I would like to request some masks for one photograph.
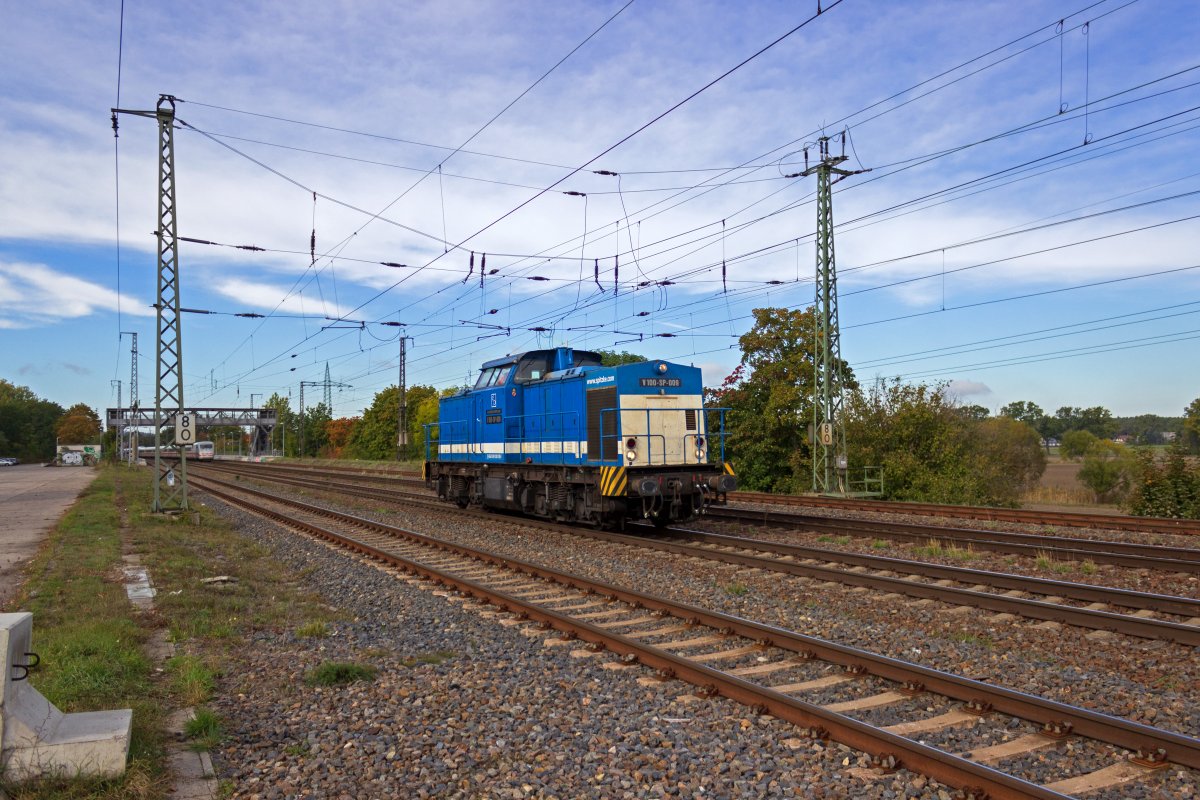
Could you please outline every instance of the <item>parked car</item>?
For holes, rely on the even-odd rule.
[[[14,466],[20,463],[18,458],[12,457],[0,457],[0,466]]]

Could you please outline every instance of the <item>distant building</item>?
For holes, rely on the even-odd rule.
[[[1160,434],[1163,441],[1168,443],[1176,441],[1177,437],[1177,433],[1173,431],[1165,431]]]

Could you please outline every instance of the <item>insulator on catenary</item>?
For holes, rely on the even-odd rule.
[[[614,296],[618,295],[619,277],[619,256],[614,255]]]
[[[599,281],[598,258],[594,260],[594,280],[599,290],[603,293],[605,291]]]
[[[484,285],[484,280],[486,272],[486,253],[481,255],[480,274],[480,287],[482,288]]]
[[[469,271],[467,275],[462,282],[464,284],[468,281],[473,274],[474,268],[474,264],[475,254],[472,250],[470,254],[469,267]]]

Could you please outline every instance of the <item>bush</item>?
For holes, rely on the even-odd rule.
[[[1131,463],[1128,450],[1121,444],[1105,440],[1095,440],[1083,457],[1083,462],[1077,477],[1084,485],[1095,493],[1099,501],[1106,502],[1123,498],[1128,492],[1130,481]]]
[[[1077,460],[1085,456],[1099,440],[1094,434],[1086,430],[1072,430],[1064,433],[1061,438],[1059,452],[1062,457],[1069,460]]]
[[[1164,462],[1156,462],[1151,452],[1139,453],[1135,462],[1133,488],[1128,501],[1128,510],[1132,515],[1200,519],[1200,465],[1189,465],[1184,445],[1176,445],[1169,452]]]

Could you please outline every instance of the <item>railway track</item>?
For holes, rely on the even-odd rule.
[[[1091,539],[1035,534],[922,525],[871,520],[850,520],[782,512],[724,508],[712,508],[702,518],[707,521],[741,526],[813,531],[863,538],[880,538],[919,543],[943,543],[1008,554],[1036,557],[1047,553],[1064,560],[1088,561],[1135,569],[1141,568],[1200,574],[1200,548],[1176,547],[1102,539]]]
[[[1188,646],[1200,646],[1200,600],[975,569],[744,538],[698,531],[674,531],[667,535],[647,525],[642,535],[633,536],[512,517],[514,523],[599,539],[619,545],[688,556],[875,591],[885,598],[910,597],[981,609],[1038,620],[1179,643]],[[330,481],[317,485],[308,477],[273,478],[285,485],[347,494],[366,499],[405,504],[421,503],[443,514],[470,514],[491,520],[511,519],[484,512],[464,512],[423,496],[396,490],[369,488]]]
[[[1187,535],[1200,535],[1200,521],[1155,517],[1136,517],[1127,515],[989,507],[780,494],[746,491],[736,491],[729,496],[735,502],[868,512],[1007,522],[1042,526],[1069,527]],[[272,464],[271,467],[305,471],[322,471],[360,475],[366,478],[377,477],[382,481],[401,481],[413,483],[423,483],[418,472],[392,467],[377,469],[344,465],[323,465],[319,467]]]
[[[493,608],[561,634],[548,644],[582,643],[580,657],[607,652],[618,658],[613,667],[641,664],[664,678],[677,678],[700,688],[699,696],[723,696],[797,725],[801,736],[833,739],[870,754],[881,771],[905,768],[958,788],[960,798],[1057,798],[1153,778],[1154,770],[1169,765],[1200,768],[1200,740],[766,625],[543,567],[252,489],[196,475],[198,487],[220,499],[369,558],[450,588]],[[1082,747],[1093,748],[1097,768],[1078,774],[1054,774],[1055,757]],[[979,734],[980,745],[955,753],[929,744],[949,729]],[[1038,772],[1055,776],[1040,783],[995,768],[999,761],[1021,764],[1024,754],[1037,754]],[[996,745],[983,734],[1000,730],[1006,740]],[[888,724],[872,723],[884,716]]]

